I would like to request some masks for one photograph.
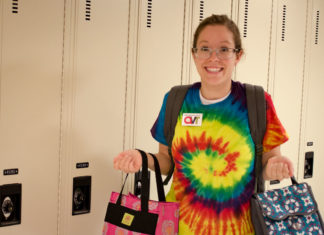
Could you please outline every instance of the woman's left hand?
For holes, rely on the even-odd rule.
[[[289,178],[293,176],[294,174],[294,170],[292,161],[288,158],[283,156],[273,156],[269,158],[268,159],[263,171],[263,178],[266,180],[278,180],[280,181],[285,178]]]

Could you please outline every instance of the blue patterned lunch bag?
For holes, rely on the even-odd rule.
[[[279,189],[270,190],[262,193],[257,193],[252,196],[251,205],[252,220],[255,230],[256,235],[261,235],[265,234],[276,235],[296,234],[300,235],[319,234],[324,234],[324,229],[323,222],[310,186],[306,183],[298,183],[294,177],[291,177],[292,185]]]

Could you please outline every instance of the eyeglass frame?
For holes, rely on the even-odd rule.
[[[212,54],[215,50],[217,58],[223,60],[229,59],[233,58],[233,55],[238,53],[243,49],[239,48],[230,48],[224,47],[220,48],[212,49],[208,47],[203,47],[199,48],[195,47],[196,48],[192,48],[192,52],[195,56],[196,58],[201,59],[209,59],[212,55]],[[205,58],[199,58],[197,55],[198,49],[201,49],[204,48],[208,49],[209,53],[209,56]],[[231,50],[232,54],[231,53],[231,57],[225,58],[220,58],[219,55],[221,49],[225,49],[225,48],[229,50]]]

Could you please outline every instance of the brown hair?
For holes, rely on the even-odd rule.
[[[240,33],[238,28],[236,24],[226,15],[214,15],[214,14],[204,19],[198,26],[195,32],[194,37],[193,43],[193,47],[194,49],[197,45],[198,38],[201,32],[206,26],[211,25],[222,25],[226,27],[227,27],[227,29],[233,33],[233,37],[236,49],[242,49],[242,45]]]

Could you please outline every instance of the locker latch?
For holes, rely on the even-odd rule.
[[[21,223],[21,188],[22,188],[21,184],[15,183],[17,184],[8,184],[0,186],[0,227],[19,224]]]
[[[76,215],[88,213],[90,212],[91,200],[91,176],[80,176],[82,177],[77,177],[73,178],[73,185],[72,206],[72,215]]]

